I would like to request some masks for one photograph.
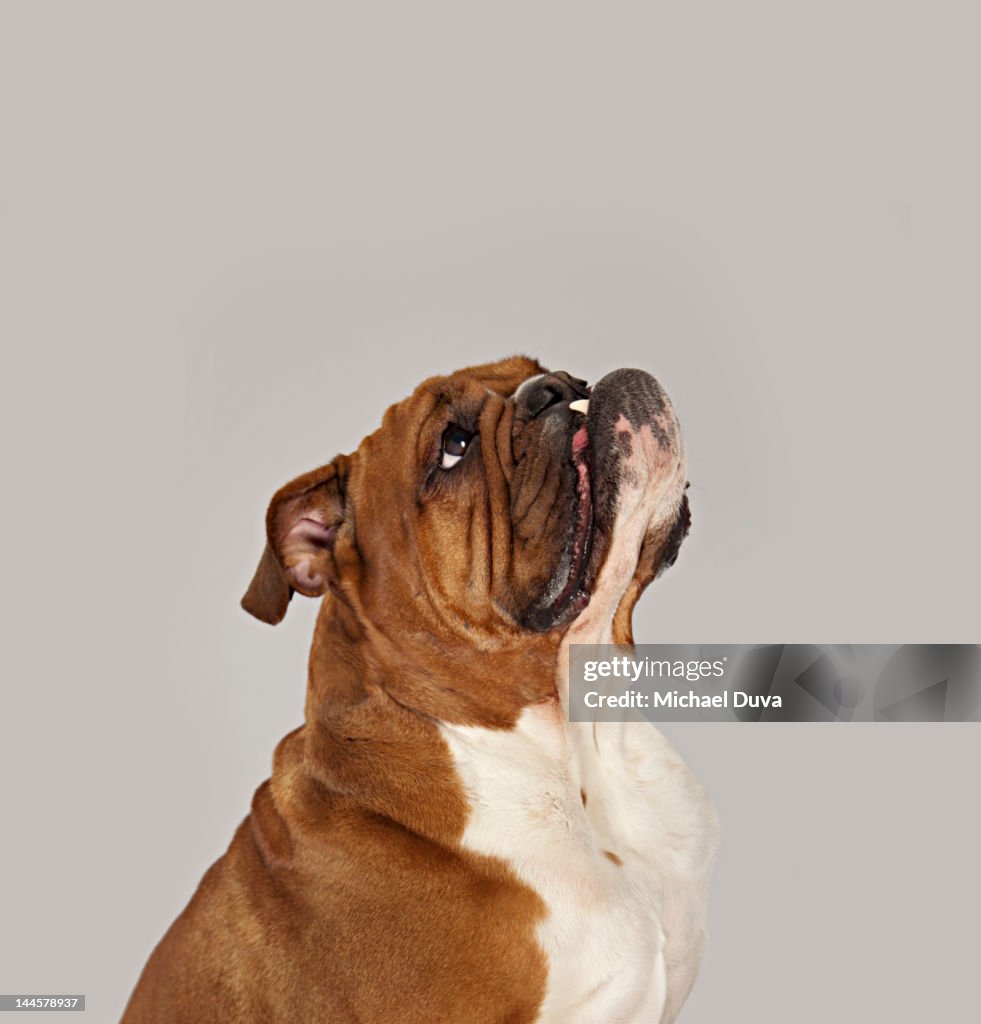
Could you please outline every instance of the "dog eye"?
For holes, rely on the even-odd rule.
[[[462,458],[474,435],[470,432],[454,424],[447,427],[442,436],[440,466],[444,471],[453,468]]]

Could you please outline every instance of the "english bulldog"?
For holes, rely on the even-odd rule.
[[[271,778],[257,789],[247,818],[149,959],[123,1016],[124,1023],[302,1022],[352,1024],[667,1024],[676,1018],[695,979],[704,943],[707,895],[718,827],[710,798],[651,723],[571,723],[567,712],[569,643],[632,643],[631,613],[644,588],[676,558],[690,523],[680,426],[656,379],[641,370],[617,369],[594,384],[517,356],[428,380],[384,414],[382,425],[357,448],[277,490],[266,515],[267,544],[242,606],[264,623],[279,623],[295,593],[322,600],[311,649],[304,724],[278,743]]]

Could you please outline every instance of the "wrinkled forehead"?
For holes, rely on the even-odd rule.
[[[431,431],[441,428],[446,417],[467,420],[476,419],[484,402],[492,395],[507,399],[527,380],[546,372],[537,361],[523,356],[514,356],[495,362],[462,369],[448,375],[429,378],[420,384],[411,395],[390,407],[385,413],[381,426],[362,443],[358,453],[364,458],[381,450],[400,446],[408,454],[407,445],[426,447],[432,444]],[[414,451],[417,457],[422,455],[422,451]]]
[[[537,361],[523,356],[514,356],[495,362],[462,369],[448,375],[431,378],[420,385],[408,401],[415,399],[465,402],[482,401],[489,393],[508,399],[527,380],[546,372]]]

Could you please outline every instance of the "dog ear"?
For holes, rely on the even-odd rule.
[[[344,517],[344,484],[347,476],[348,458],[339,455],[333,462],[301,476],[279,489],[272,498],[266,516],[267,543],[252,581],[241,602],[243,609],[262,621],[274,625],[283,619],[294,591],[310,597],[319,597],[326,591],[335,535]]]

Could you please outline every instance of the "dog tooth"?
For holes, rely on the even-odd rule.
[[[585,415],[588,413],[589,403],[589,399],[582,399],[571,402],[568,407],[573,411],[579,412]]]

